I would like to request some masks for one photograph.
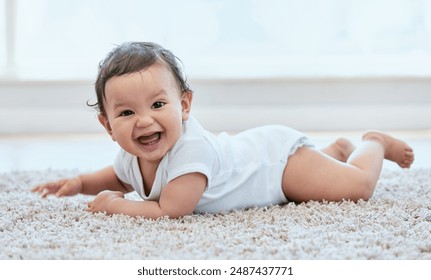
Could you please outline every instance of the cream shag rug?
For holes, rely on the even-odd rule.
[[[117,215],[91,214],[84,211],[87,203],[92,197],[81,195],[59,199],[54,197],[43,199],[29,191],[31,186],[44,181],[77,174],[77,170],[48,170],[44,172],[15,172],[0,174],[0,259],[302,259],[431,259],[431,169],[413,169],[394,171],[384,170],[373,198],[366,202],[353,203],[348,201],[337,203],[323,203],[311,202],[298,205],[291,203],[285,205],[231,212],[217,215],[194,215],[175,220],[161,219],[156,221]],[[138,199],[133,192],[128,198]]]

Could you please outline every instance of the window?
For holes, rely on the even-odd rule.
[[[3,16],[3,15],[7,14],[5,12],[5,8],[4,1],[0,1],[0,13],[1,17],[0,24],[0,78],[2,74],[4,75],[3,71],[4,72],[6,65],[6,39],[5,41],[6,35],[6,21]]]
[[[80,0],[68,1],[46,0],[0,0],[0,14],[6,14],[7,7],[13,5],[15,12],[11,22],[15,24],[13,29],[0,22],[0,68],[14,67],[13,71],[18,79],[81,79],[92,80],[95,76],[97,64],[115,44],[132,40],[155,41],[170,49],[182,59],[190,76],[197,77],[244,77],[341,76],[431,76],[431,0],[228,0],[164,0],[160,1],[130,0]],[[6,43],[14,37],[14,52],[6,52]],[[5,30],[13,31],[13,36],[7,36]]]

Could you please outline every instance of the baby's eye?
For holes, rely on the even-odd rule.
[[[154,109],[157,109],[162,107],[167,103],[160,101],[156,102],[152,105],[153,110]]]
[[[134,112],[130,110],[125,110],[121,112],[119,116],[126,117],[124,116],[129,116],[134,114]]]

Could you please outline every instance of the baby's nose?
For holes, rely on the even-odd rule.
[[[154,120],[150,115],[146,114],[145,115],[141,115],[138,119],[136,125],[138,127],[147,127],[153,124],[154,122]]]

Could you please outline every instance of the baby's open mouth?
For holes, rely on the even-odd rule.
[[[138,140],[141,144],[146,145],[151,145],[157,143],[160,139],[161,133],[159,132],[157,132],[146,136],[142,136],[138,138]]]

